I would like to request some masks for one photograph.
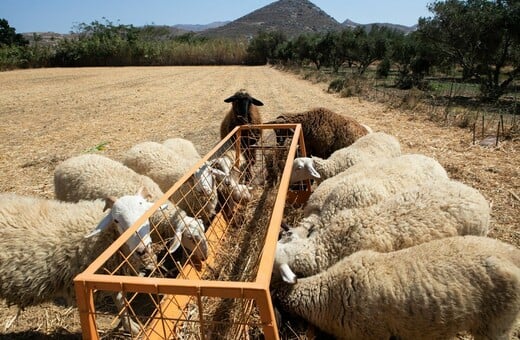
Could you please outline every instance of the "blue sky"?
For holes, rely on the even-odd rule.
[[[102,21],[103,17],[115,24],[131,24],[135,26],[151,25],[200,24],[206,24],[218,21],[231,21],[273,2],[273,0],[166,0],[14,0],[0,0],[0,17],[8,21],[10,26],[15,28],[17,33],[32,32],[46,32],[69,33],[77,23],[90,23],[96,20]],[[419,17],[426,17],[432,15],[427,9],[427,4],[434,0],[361,0],[310,0],[316,5],[340,22],[350,19],[355,22],[363,24],[375,22],[385,22],[410,26],[416,23]]]

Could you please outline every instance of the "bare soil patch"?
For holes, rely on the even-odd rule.
[[[440,126],[420,113],[389,108],[383,103],[368,102],[357,98],[343,98],[326,92],[327,84],[321,83],[315,84],[269,67],[156,67],[52,69],[20,70],[0,73],[0,133],[1,137],[0,170],[0,191],[53,198],[53,172],[56,165],[66,158],[86,152],[98,152],[118,160],[130,146],[143,141],[160,141],[174,137],[183,137],[193,141],[202,155],[208,152],[219,140],[219,125],[230,105],[222,101],[240,88],[245,88],[266,105],[260,108],[265,121],[282,113],[303,111],[312,107],[323,106],[353,117],[379,131],[385,131],[398,137],[405,152],[420,153],[434,157],[446,168],[451,177],[479,189],[492,204],[492,227],[490,235],[520,247],[520,140],[505,141],[497,147],[486,148],[472,145],[472,133],[467,129]],[[28,308],[9,330],[4,330],[4,322],[16,314],[16,308],[8,308],[3,302],[0,306],[0,339],[80,339],[81,328],[76,310],[49,304]]]

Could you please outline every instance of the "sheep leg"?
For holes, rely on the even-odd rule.
[[[135,321],[131,319],[130,315],[128,313],[127,309],[123,300],[123,292],[118,292],[114,297],[114,301],[118,310],[122,311],[121,317],[120,317],[124,330],[129,333],[133,336],[138,334],[141,330],[139,326]]]
[[[22,310],[21,308],[18,308],[17,312],[12,318],[8,319],[5,323],[4,330],[6,330],[7,331],[16,321],[20,315]]]

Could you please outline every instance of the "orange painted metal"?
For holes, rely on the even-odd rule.
[[[213,297],[243,299],[252,299],[258,309],[265,339],[279,339],[269,288],[275,252],[286,201],[303,202],[310,193],[310,182],[304,191],[291,193],[289,189],[292,164],[299,147],[301,157],[305,155],[305,148],[300,124],[261,124],[236,127],[175,184],[130,228],[116,240],[83,272],[74,279],[78,306],[84,339],[100,339],[96,325],[96,314],[93,294],[96,290],[116,292],[121,291],[163,295],[162,300],[159,304],[150,321],[146,322],[147,328],[139,336],[145,339],[172,338],[171,330],[175,328],[175,320],[180,319],[186,305],[192,298],[201,308],[200,297]],[[289,147],[285,164],[278,186],[278,190],[262,249],[255,280],[251,282],[205,280],[198,279],[197,269],[190,267],[187,263],[184,268],[188,274],[177,278],[146,277],[99,274],[101,268],[118,250],[133,233],[137,231],[139,225],[147,219],[163,204],[189,179],[192,174],[221,149],[231,139],[240,135],[243,129],[283,129],[295,131]],[[224,218],[217,216],[207,232],[208,241],[217,243],[220,247],[221,241],[225,242],[225,234],[228,227]],[[215,260],[211,255],[203,266],[211,266]]]

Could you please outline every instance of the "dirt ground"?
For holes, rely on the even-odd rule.
[[[20,70],[0,73],[0,147],[0,191],[53,198],[53,172],[56,165],[69,157],[94,150],[118,160],[126,149],[142,141],[160,141],[174,137],[184,137],[194,142],[201,154],[207,153],[219,140],[219,125],[230,105],[222,101],[240,88],[245,88],[266,105],[260,108],[265,121],[282,113],[302,111],[312,107],[323,106],[343,114],[351,116],[379,131],[384,131],[398,137],[405,152],[420,153],[434,157],[446,168],[451,177],[479,189],[492,204],[492,222],[490,235],[520,247],[520,140],[506,141],[495,147],[487,148],[472,145],[472,136],[470,130],[453,127],[442,127],[417,112],[390,109],[383,103],[368,102],[357,98],[343,98],[326,92],[327,84],[322,83],[314,84],[291,74],[281,72],[269,67],[171,67],[50,69]],[[26,309],[12,327],[5,331],[5,322],[16,314],[16,308],[0,303],[0,339],[79,339],[81,328],[75,308],[63,308],[48,304]]]

